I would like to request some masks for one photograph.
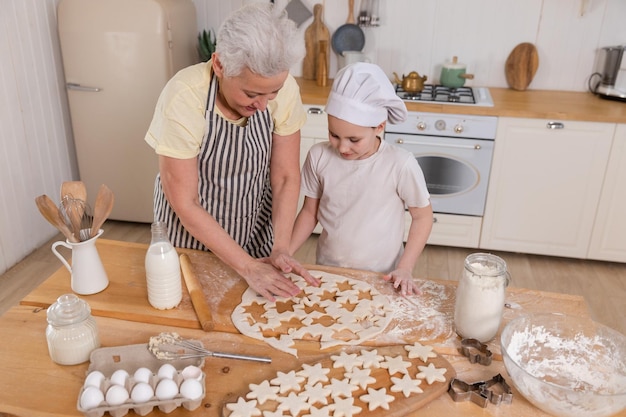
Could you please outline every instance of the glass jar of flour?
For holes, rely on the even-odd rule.
[[[467,256],[464,263],[464,271],[457,287],[454,316],[454,321],[457,334],[464,339],[476,339],[484,343],[494,338],[500,326],[505,302],[505,290],[509,283],[510,278],[505,261],[497,256],[485,253],[475,253]]]
[[[100,347],[100,341],[97,326],[88,304],[73,294],[66,294],[59,297],[47,310],[47,317],[48,325],[46,329],[46,335],[49,353],[52,360],[60,365],[74,365],[88,361],[93,350]]]

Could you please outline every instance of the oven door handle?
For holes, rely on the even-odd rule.
[[[434,144],[432,143],[428,143],[417,141],[408,141],[400,138],[395,141],[398,144],[417,145],[437,147],[441,147],[461,149],[478,150],[482,149],[480,144],[468,145],[445,144],[439,143]]]

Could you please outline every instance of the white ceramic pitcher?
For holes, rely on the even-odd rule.
[[[107,275],[100,258],[96,246],[96,241],[102,234],[104,230],[100,229],[97,235],[90,239],[85,241],[76,243],[67,241],[57,241],[52,244],[52,251],[56,257],[60,259],[63,264],[71,274],[71,289],[76,293],[82,295],[88,295],[100,292],[108,286],[109,282]],[[58,245],[72,250],[72,264],[70,265],[57,249]]]

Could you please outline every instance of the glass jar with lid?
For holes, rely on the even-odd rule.
[[[476,339],[483,343],[489,341],[495,337],[500,327],[505,301],[505,292],[510,280],[510,275],[505,261],[498,256],[486,253],[475,253],[467,256],[464,262],[464,270],[459,282],[456,293],[454,317],[454,322],[457,334],[464,339]]]
[[[78,364],[88,361],[93,350],[100,347],[100,341],[96,322],[91,314],[91,310],[88,304],[73,294],[63,294],[47,310],[47,317],[48,325],[46,331],[46,335],[49,353],[52,360],[60,365],[71,365]]]

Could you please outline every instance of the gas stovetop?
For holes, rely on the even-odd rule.
[[[493,107],[494,104],[488,89],[484,87],[465,87],[453,88],[445,87],[441,85],[425,84],[423,90],[417,93],[405,92],[399,84],[396,88],[396,92],[401,99],[407,102],[417,102],[459,105]]]

